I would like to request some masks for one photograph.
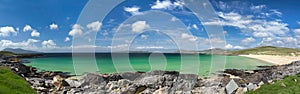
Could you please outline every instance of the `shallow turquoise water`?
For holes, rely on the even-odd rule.
[[[224,56],[218,55],[214,56],[208,55],[191,55],[169,54],[159,55],[143,54],[130,54],[129,57],[130,63],[135,71],[143,71],[145,72],[153,70],[163,70],[186,71],[192,71],[199,68],[198,75],[205,75],[209,74],[212,67],[217,68],[219,67],[222,68],[223,63],[221,63],[226,61],[225,68],[230,69],[234,68],[235,69],[255,69],[260,65],[271,65],[271,64],[258,60],[250,58],[238,56]],[[72,60],[72,54],[48,54],[44,57],[40,58],[34,58],[28,59],[31,63],[25,64],[32,66],[37,67],[39,71],[58,71],[69,72],[73,74],[75,73]],[[118,65],[122,68],[122,64],[125,62],[127,57],[114,57],[114,63],[111,57],[111,54],[96,54],[96,60],[100,73],[115,73],[117,72],[114,64]],[[215,59],[213,59],[215,63],[212,64],[212,56]],[[181,65],[181,62],[185,62],[184,65]],[[82,59],[82,61],[90,61],[88,60]],[[181,66],[186,66],[182,69]],[[89,69],[88,67],[85,69]]]

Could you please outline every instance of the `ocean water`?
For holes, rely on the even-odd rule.
[[[222,65],[226,60],[225,68],[230,69],[256,69],[258,68],[255,66],[270,65],[269,63],[262,61],[250,58],[238,56],[231,56],[213,55],[215,56],[209,55],[191,55],[169,54],[159,54],[141,53],[129,54],[128,57],[120,55],[117,55],[117,57],[111,57],[111,54],[107,53],[99,53],[95,54],[98,71],[100,73],[116,73],[117,69],[115,68],[114,63],[122,67],[122,63],[126,62],[129,58],[129,63],[135,71],[141,71],[145,72],[153,70],[159,70],[182,71],[187,71],[192,70],[199,69],[197,73],[201,76],[206,76],[211,73],[211,68],[215,66]],[[70,72],[71,74],[75,74],[73,62],[72,58],[72,54],[66,53],[51,53],[44,56],[40,58],[33,58],[25,59],[30,61],[31,63],[25,64],[31,66],[38,68],[39,71],[57,71]],[[90,60],[81,59],[84,61],[89,62]],[[185,66],[184,69],[180,67]],[[183,64],[180,62],[186,62]],[[213,65],[212,62],[216,62]],[[85,68],[89,70],[89,67]],[[117,72],[122,72],[121,70]]]

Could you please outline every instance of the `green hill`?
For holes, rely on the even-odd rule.
[[[0,66],[0,94],[36,94],[36,93],[25,80],[21,77],[12,72],[8,67]]]
[[[6,51],[0,51],[0,57],[3,56],[10,56],[17,55],[17,54],[12,52]]]
[[[248,49],[233,51],[228,52],[228,54],[235,55],[247,55],[251,54],[260,55],[292,55],[292,53],[296,55],[300,55],[300,51],[299,49],[287,48],[278,47],[270,46],[262,46],[260,47],[252,48]]]

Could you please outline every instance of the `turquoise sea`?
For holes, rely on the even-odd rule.
[[[197,73],[201,76],[203,76],[209,74],[210,69],[212,65],[211,62],[212,62],[212,58],[214,58],[215,62],[221,62],[223,61],[218,61],[218,57],[221,60],[225,60],[226,57],[226,61],[225,68],[230,69],[257,69],[256,65],[257,66],[268,65],[272,65],[268,63],[263,61],[262,61],[250,58],[238,56],[231,56],[213,55],[215,56],[209,55],[199,55],[199,59],[190,58],[188,57],[193,57],[196,55],[185,55],[184,54],[185,59],[188,58],[185,62],[199,62],[199,65],[198,65],[194,63],[188,64],[190,63],[185,63],[185,66],[188,66],[187,71],[188,69],[189,71],[189,65],[191,70],[193,69],[191,68],[199,67],[199,72]],[[150,64],[155,67],[155,70],[166,70],[179,71],[180,69],[181,63],[182,61],[180,57],[184,55],[177,54],[163,54],[163,57],[158,55],[152,56],[148,53],[136,53],[134,54],[129,54],[129,58],[131,66],[137,71],[141,71],[146,72],[151,70],[151,68]],[[68,53],[52,53],[50,54],[44,54],[44,56],[39,58],[33,58],[25,59],[30,61],[32,63],[27,63],[26,65],[32,66],[38,68],[39,71],[58,71],[69,72],[73,75],[75,73],[73,65],[72,56],[72,54]],[[110,53],[97,53],[96,55],[95,53],[96,61],[100,73],[115,73],[117,72],[113,64],[113,61]],[[126,60],[126,57],[114,57],[114,61],[116,58],[118,63],[121,63]]]

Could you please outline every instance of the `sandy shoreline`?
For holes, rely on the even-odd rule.
[[[238,55],[240,56],[249,57],[247,58],[252,58],[260,60],[276,65],[282,65],[291,63],[291,62],[300,60],[300,56],[283,56],[267,55]]]

